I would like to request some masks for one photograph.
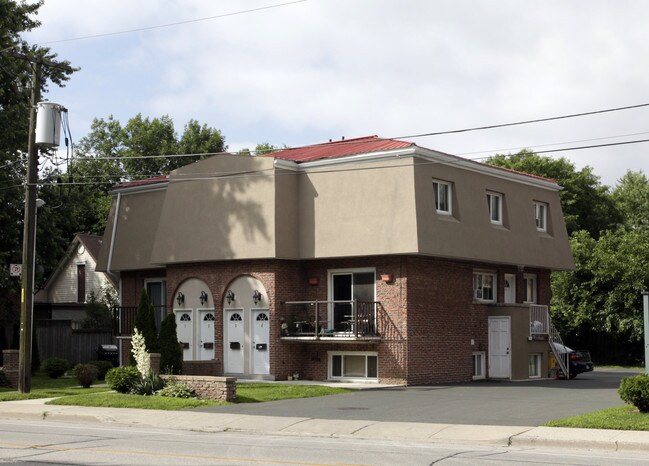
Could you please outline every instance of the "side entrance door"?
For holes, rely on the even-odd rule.
[[[511,342],[510,319],[507,315],[502,317],[488,317],[488,338],[489,360],[489,378],[505,378],[507,379],[511,377],[511,356],[510,354]]]
[[[265,375],[270,373],[269,348],[269,313],[267,309],[251,309],[252,317],[252,347],[251,351],[252,355],[252,374],[258,374]]]

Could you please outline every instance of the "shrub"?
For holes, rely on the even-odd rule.
[[[159,344],[161,356],[160,361],[160,369],[167,374],[180,374],[182,369],[183,359],[183,351],[177,338],[177,327],[174,314],[170,314],[166,316],[161,325],[158,344]]]
[[[59,378],[65,374],[69,367],[69,362],[65,359],[56,357],[52,357],[44,360],[42,364],[42,368],[45,373],[51,378]]]
[[[101,360],[103,361],[94,360],[87,363],[96,367],[98,371],[98,375],[97,376],[99,380],[104,380],[107,372],[114,367],[112,363],[113,362]]]
[[[182,398],[194,398],[196,395],[193,389],[186,384],[186,383],[171,379],[172,380],[167,381],[166,385],[161,389],[156,392],[156,395],[167,397]]]
[[[0,370],[0,387],[10,387],[10,384],[8,379],[4,371],[2,370]]]
[[[622,400],[635,406],[641,413],[649,413],[649,374],[641,374],[639,375],[622,379],[618,392]]]
[[[97,367],[91,364],[78,364],[75,368],[75,375],[81,386],[85,388],[89,388],[97,379],[98,371]]]
[[[136,313],[134,321],[134,326],[140,331],[144,338],[147,349],[153,353],[158,352],[158,341],[157,330],[155,325],[154,308],[150,302],[147,293],[145,289],[143,289],[141,295],[139,304]]]
[[[131,388],[130,393],[138,395],[153,395],[164,387],[164,380],[157,374],[152,372],[148,372],[147,374],[140,377],[135,381]]]
[[[133,366],[125,366],[123,367],[118,367],[110,369],[106,374],[105,379],[108,387],[120,393],[128,393],[136,382],[139,380],[140,375],[137,369]]]

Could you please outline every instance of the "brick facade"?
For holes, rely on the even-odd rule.
[[[516,274],[517,280],[517,301],[522,302],[524,295],[523,273],[534,273],[537,277],[537,302],[549,305],[550,295],[549,271],[543,270],[520,270],[516,267],[461,262],[417,256],[368,256],[355,258],[295,261],[270,259],[172,265],[165,269],[151,271],[122,273],[122,306],[136,306],[146,278],[167,277],[167,303],[173,303],[173,298],[184,281],[194,278],[204,281],[214,298],[215,320],[214,362],[208,362],[204,370],[211,374],[222,373],[224,314],[223,301],[229,286],[240,275],[251,275],[263,284],[268,296],[270,338],[269,343],[270,373],[275,379],[284,380],[297,371],[303,379],[324,380],[328,378],[329,351],[369,351],[378,353],[379,381],[385,383],[425,384],[468,381],[472,380],[472,352],[488,350],[488,305],[473,301],[473,272],[476,268],[494,271],[498,277],[496,295],[500,303],[504,299],[504,273]],[[345,342],[285,341],[280,336],[280,317],[290,321],[291,315],[284,301],[326,301],[328,297],[328,271],[335,269],[354,269],[373,268],[376,272],[376,301],[380,302],[377,325],[381,341]],[[127,356],[127,340],[122,340],[122,354]],[[187,360],[187,368],[194,374],[196,370]],[[381,275],[390,275],[393,280],[383,281]]]
[[[18,388],[19,370],[19,350],[3,350],[3,366],[2,368],[9,382],[10,388]]]

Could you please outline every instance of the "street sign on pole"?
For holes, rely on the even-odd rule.
[[[13,277],[20,277],[22,273],[22,264],[10,264],[10,276]]]

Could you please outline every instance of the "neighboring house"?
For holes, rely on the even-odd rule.
[[[116,186],[97,269],[120,274],[122,361],[126,361],[133,316],[142,288],[146,288],[158,306],[175,314],[186,363],[185,372],[207,372],[250,378],[284,379],[295,376],[317,380],[356,380],[414,384],[468,381],[477,378],[525,379],[548,376],[550,272],[574,267],[558,194],[560,187],[554,181],[455,157],[402,141],[367,137],[275,152],[267,156],[217,155],[173,171],[169,176]]]
[[[93,291],[100,297],[106,287],[117,294],[117,279],[115,275],[96,270],[96,263],[102,243],[102,238],[97,236],[77,234],[71,243],[64,256],[41,290],[35,295],[34,306],[35,319],[50,320],[70,320],[73,328],[78,328],[86,316],[85,307],[88,298]]]

